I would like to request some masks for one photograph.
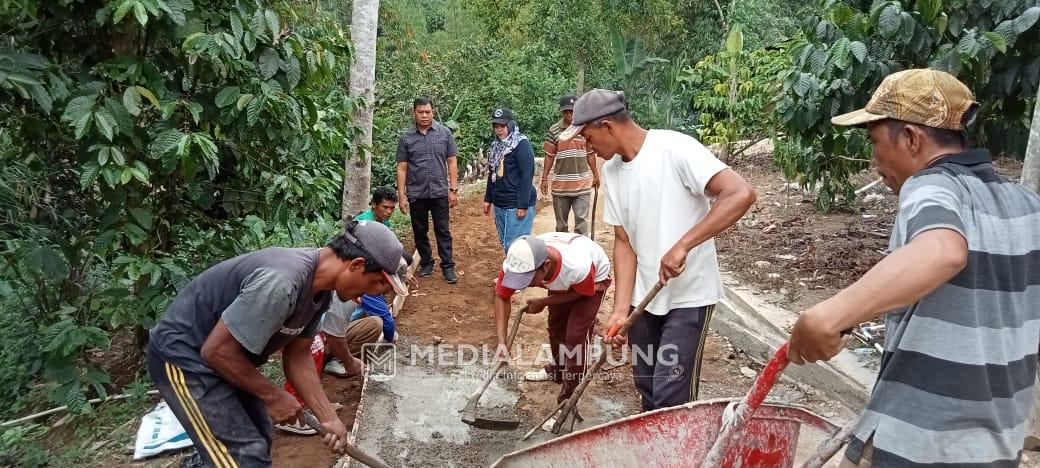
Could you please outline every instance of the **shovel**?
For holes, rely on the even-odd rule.
[[[590,238],[595,242],[596,225],[596,210],[598,203],[598,187],[594,187],[594,195],[592,207],[592,213],[590,223]]]
[[[598,359],[586,373],[584,377],[573,393],[570,398],[559,403],[555,409],[544,419],[523,436],[521,440],[526,440],[560,410],[560,415],[555,422],[552,428],[552,434],[558,434],[564,423],[569,420],[571,429],[577,416],[576,407],[578,401],[587,387],[605,363],[607,359],[607,353],[605,348]],[[658,282],[646,295],[624,322],[617,323],[608,330],[607,337],[613,337],[620,333],[626,333],[664,286],[664,283]]]
[[[362,451],[348,442],[344,441],[345,445],[344,450],[350,457],[370,467],[377,468],[389,468],[391,467],[378,458]],[[303,418],[305,423],[320,434],[324,436],[326,434],[326,430],[312,413],[308,412],[303,412]]]
[[[480,388],[468,397],[467,403],[463,410],[462,422],[471,426],[482,429],[497,430],[514,430],[520,426],[520,420],[495,420],[476,417],[477,405],[480,399],[490,384],[497,376],[500,370],[507,365],[507,361],[500,361],[496,365],[492,372],[483,383]],[[523,306],[519,311],[514,321],[507,339],[507,348],[511,348],[519,328],[520,323],[523,315],[527,310],[527,306]]]

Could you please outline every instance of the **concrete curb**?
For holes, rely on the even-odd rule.
[[[766,362],[779,346],[786,341],[789,335],[787,331],[797,317],[792,313],[775,307],[756,297],[750,291],[724,286],[725,295],[716,308],[710,327],[758,362]],[[843,352],[828,362],[800,366],[792,365],[785,370],[785,376],[818,389],[856,413],[864,408],[876,376],[875,372],[864,367],[853,354]]]

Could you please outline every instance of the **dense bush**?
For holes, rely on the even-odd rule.
[[[783,95],[777,103],[775,112],[793,141],[775,154],[777,163],[790,175],[798,178],[804,186],[819,188],[818,206],[825,209],[837,201],[848,201],[854,196],[848,177],[867,166],[867,146],[863,132],[833,129],[829,118],[864,105],[872,91],[886,75],[905,68],[930,67],[948,71],[957,76],[972,89],[981,105],[975,124],[969,129],[972,139],[998,152],[1018,156],[1024,155],[1028,121],[1040,77],[1039,4],[1036,0],[952,0],[854,1],[820,0],[802,22],[802,31],[788,46],[792,67],[784,75]]]
[[[151,327],[174,293],[191,275],[216,261],[269,241],[314,245],[328,233],[329,218],[317,225],[321,235],[307,235],[302,221],[338,211],[343,157],[354,138],[348,122],[354,106],[342,90],[351,51],[343,29],[322,11],[297,2],[261,6],[229,0],[117,0],[103,3],[61,0],[27,2],[0,0],[0,28],[6,32],[0,44],[0,207],[0,330],[7,338],[0,345],[0,416],[16,411],[35,394],[25,391],[39,381],[51,399],[82,411],[89,393],[105,395],[109,379],[87,351],[106,347],[115,330]]]

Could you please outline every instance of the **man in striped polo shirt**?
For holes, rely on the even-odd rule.
[[[887,313],[885,350],[875,387],[849,443],[843,466],[1018,466],[1027,429],[1040,341],[1040,196],[996,174],[988,150],[967,148],[964,128],[978,108],[968,88],[951,75],[937,70],[919,69],[893,73],[882,82],[864,109],[833,118],[834,125],[866,126],[873,144],[873,161],[886,184],[899,196],[899,209],[890,241],[889,254],[853,285],[802,313],[791,332],[790,357],[794,363],[829,359],[841,351],[841,331]]]
[[[589,237],[588,219],[592,188],[599,187],[600,181],[595,152],[587,149],[585,141],[581,136],[565,141],[558,141],[559,135],[571,125],[575,100],[575,96],[564,96],[559,102],[562,118],[548,130],[543,147],[545,153],[543,173],[541,181],[541,190],[543,194],[548,194],[551,187],[557,232],[568,232],[570,212],[573,211],[575,220],[574,232]]]

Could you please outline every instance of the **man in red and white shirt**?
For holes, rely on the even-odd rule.
[[[531,286],[545,288],[550,292],[547,297],[527,300],[528,314],[536,314],[548,307],[548,328],[553,361],[545,370],[551,379],[563,385],[557,399],[562,401],[570,397],[585,371],[585,346],[591,334],[604,293],[611,283],[611,266],[606,252],[596,243],[587,237],[570,233],[551,232],[535,236],[522,236],[511,244],[497,281],[494,311],[500,354],[506,349],[507,325],[511,310],[510,299],[514,292]]]

